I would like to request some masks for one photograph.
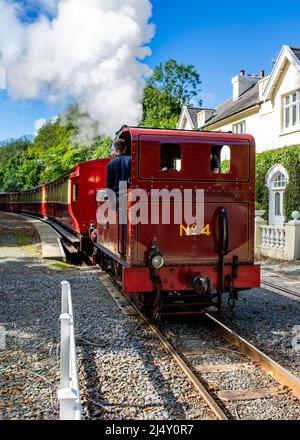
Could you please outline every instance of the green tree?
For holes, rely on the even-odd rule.
[[[3,174],[3,191],[12,192],[21,190],[24,186],[24,175],[20,174],[19,169],[24,159],[24,153],[18,152],[12,157],[8,161],[5,170]]]
[[[141,126],[162,128],[175,128],[183,105],[194,105],[201,106],[202,102],[200,98],[200,85],[201,83],[199,74],[193,65],[178,64],[175,60],[172,59],[164,63],[159,64],[154,70],[152,77],[148,80],[144,91],[143,108],[143,118],[141,122]]]
[[[23,189],[29,189],[50,181],[54,180],[69,170],[77,163],[89,160],[109,157],[111,145],[111,138],[103,136],[95,136],[90,142],[84,143],[80,142],[79,130],[77,126],[78,119],[82,116],[87,117],[86,115],[80,115],[78,111],[78,106],[72,106],[62,115],[55,121],[48,121],[39,131],[35,138],[23,138],[7,142],[0,146],[0,191],[17,191]],[[90,124],[92,133],[96,133],[96,125]]]
[[[9,186],[10,188],[13,187],[13,182],[7,172],[9,166],[14,175],[13,180],[16,176],[15,174],[16,170],[13,168],[12,161],[13,157],[15,156],[19,158],[27,152],[32,143],[32,138],[28,136],[25,136],[18,139],[12,139],[7,141],[0,144],[0,192],[5,187]],[[7,179],[9,179],[11,183],[7,184]],[[17,159],[14,166],[19,163]]]

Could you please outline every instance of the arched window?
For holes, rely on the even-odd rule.
[[[277,164],[270,169],[266,177],[266,185],[269,190],[269,223],[272,225],[283,226],[285,221],[284,212],[284,193],[289,181],[289,177],[287,172],[283,166],[279,164]]]
[[[287,179],[284,175],[283,173],[279,172],[278,173],[273,182],[274,189],[275,188],[285,188],[287,184]]]
[[[221,145],[213,145],[211,151],[211,161],[210,159],[211,171],[215,174],[226,174],[230,173],[231,165],[231,150],[229,146],[227,145],[219,146]]]
[[[281,212],[281,205],[280,194],[281,193],[277,192],[275,194],[275,215],[278,216],[282,215]]]
[[[227,174],[230,172],[231,166],[231,150],[229,146],[228,145],[224,145],[222,148],[221,153],[221,173],[223,174]]]

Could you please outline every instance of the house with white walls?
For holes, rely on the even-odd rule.
[[[239,134],[249,133],[255,137],[257,153],[282,147],[287,147],[296,144],[300,145],[300,48],[295,48],[284,45],[269,75],[265,76],[265,72],[261,70],[260,75],[246,74],[245,70],[241,70],[239,74],[232,78],[232,95],[224,102],[214,109],[185,107],[182,109],[177,128],[191,130],[229,131]],[[281,226],[288,220],[284,216],[284,194],[290,178],[288,172],[279,162],[271,168],[266,176],[266,185],[269,190],[269,213],[268,220],[270,225]]]

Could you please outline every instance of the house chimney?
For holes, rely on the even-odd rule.
[[[265,76],[265,72],[266,71],[262,70],[260,72],[260,78],[264,78]]]
[[[239,75],[235,76],[232,80],[233,90],[233,100],[236,100],[253,85],[258,82],[260,78],[257,76],[249,74],[245,75],[245,71],[241,70]]]

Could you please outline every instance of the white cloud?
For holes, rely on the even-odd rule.
[[[36,1],[39,5],[57,12],[52,19],[42,14],[37,21],[31,24],[24,24],[19,21],[17,6],[5,0],[0,0],[0,48],[7,71],[7,81],[8,91],[12,97],[26,99],[45,98],[53,102],[69,97],[75,98],[82,113],[87,112],[93,120],[99,122],[99,132],[112,135],[122,124],[137,124],[142,116],[141,102],[144,84],[144,76],[149,75],[150,70],[142,60],[151,53],[148,43],[154,35],[154,26],[149,23],[152,12],[152,6],[149,0],[60,0],[56,1],[44,0]]]
[[[47,120],[43,118],[41,118],[37,119],[34,123],[34,134],[37,135],[39,130],[44,126],[47,121]]]
[[[5,90],[6,88],[6,72],[5,67],[0,64],[0,90]]]
[[[56,116],[55,116],[48,120],[44,118],[40,118],[35,121],[34,124],[34,135],[37,135],[39,131],[46,123],[46,122],[51,121],[49,122],[54,122],[56,121],[58,117]]]

